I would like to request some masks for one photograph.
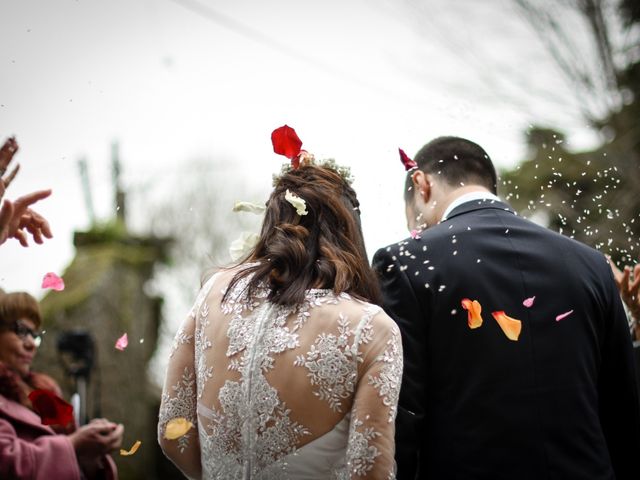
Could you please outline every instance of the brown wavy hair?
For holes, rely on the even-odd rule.
[[[334,170],[323,166],[307,165],[283,174],[278,180],[268,202],[259,240],[253,251],[240,264],[257,262],[235,274],[226,293],[243,278],[250,277],[246,291],[251,296],[257,288],[267,285],[269,291],[268,300],[280,305],[295,305],[303,302],[307,290],[314,288],[330,289],[337,294],[345,292],[359,299],[379,304],[381,297],[377,278],[369,265],[361,229],[359,204],[354,189]],[[306,201],[307,215],[298,215],[295,208],[284,199],[287,190]]]

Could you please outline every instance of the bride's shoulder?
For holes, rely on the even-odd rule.
[[[347,294],[342,294],[340,302],[345,311],[350,312],[355,319],[360,319],[360,322],[369,324],[378,330],[387,331],[393,331],[397,330],[397,326],[394,320],[387,315],[383,308],[375,304],[355,298]]]

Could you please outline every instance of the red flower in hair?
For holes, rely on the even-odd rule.
[[[69,404],[50,391],[42,389],[38,389],[31,392],[28,396],[35,411],[39,414],[44,425],[60,425],[65,426],[73,421],[73,407]]]
[[[414,168],[417,168],[417,164],[414,160],[410,159],[406,153],[400,148],[399,147],[399,152],[401,161],[404,166],[406,171],[408,171]]]
[[[299,155],[301,151],[302,142],[297,135],[294,129],[286,125],[273,130],[271,137],[275,154],[283,155],[291,160],[293,168],[297,169],[299,165]]]

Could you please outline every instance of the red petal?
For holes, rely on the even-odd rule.
[[[404,166],[406,171],[408,171],[414,168],[417,168],[417,163],[408,157],[404,151],[400,148],[399,147],[399,152],[401,161]]]
[[[39,414],[44,425],[60,425],[65,426],[73,421],[73,407],[50,391],[42,389],[38,389],[31,392],[28,396],[35,411]]]
[[[273,131],[271,137],[275,154],[283,155],[293,161],[301,151],[302,142],[297,135],[294,129],[286,125],[278,128]],[[294,168],[298,168],[295,165]]]

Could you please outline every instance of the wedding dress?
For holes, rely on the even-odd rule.
[[[222,298],[235,271],[230,270],[217,273],[202,288],[191,311],[175,336],[166,377],[159,417],[159,438],[164,451],[185,474],[206,479],[309,479],[394,478],[394,423],[402,372],[402,348],[399,330],[393,321],[378,307],[343,294],[337,295],[330,290],[308,290],[304,304],[292,307],[280,306],[267,301],[267,289],[260,289],[249,299],[246,293],[248,278],[236,284],[223,304]],[[187,418],[195,427],[175,441],[162,440],[166,423],[173,418]]]

